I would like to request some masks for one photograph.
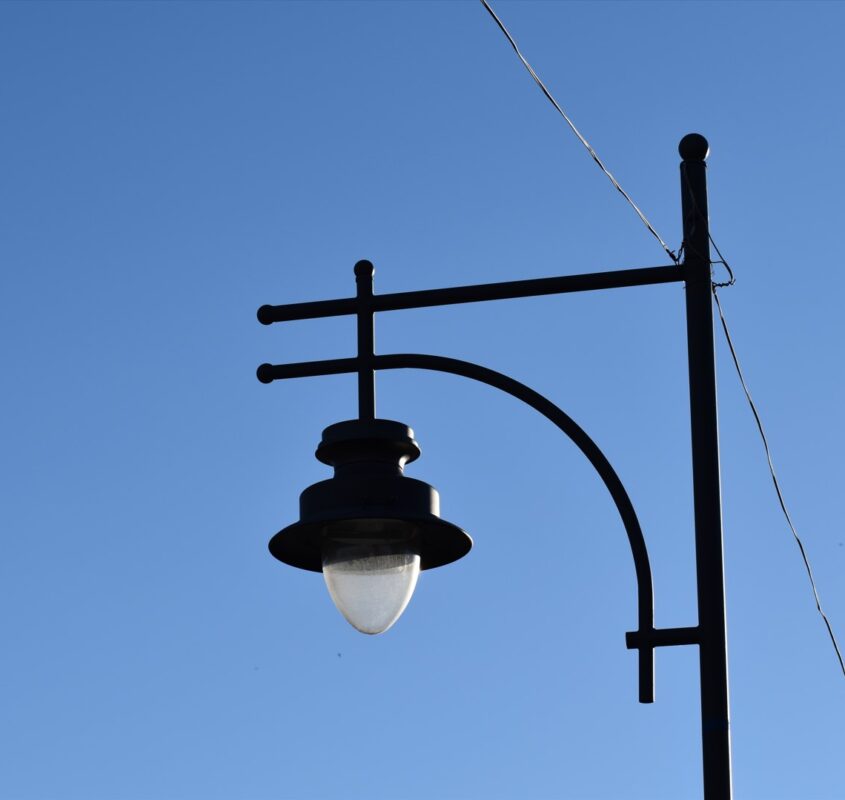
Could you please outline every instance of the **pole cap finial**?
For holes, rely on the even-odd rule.
[[[678,149],[679,153],[683,160],[688,161],[705,161],[709,154],[709,144],[707,140],[703,135],[696,133],[689,133],[681,139]]]
[[[375,272],[375,268],[371,262],[367,260],[359,260],[354,267],[355,276],[360,279],[372,278]]]

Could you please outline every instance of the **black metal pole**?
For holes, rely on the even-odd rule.
[[[731,800],[731,760],[722,524],[710,248],[705,160],[710,150],[706,139],[698,134],[688,134],[680,142],[682,200],[693,471],[697,584],[700,636],[700,681],[704,793],[705,800]]]
[[[375,372],[373,364],[374,348],[373,279],[375,270],[371,262],[363,260],[356,263],[354,268],[357,290],[357,341],[359,418],[363,420],[371,420],[375,418]]]

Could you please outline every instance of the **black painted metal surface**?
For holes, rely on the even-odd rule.
[[[683,272],[675,265],[525,280],[376,295],[372,296],[371,309],[377,312],[526,297],[668,283],[683,280]],[[359,311],[359,298],[340,299],[281,305],[265,305],[259,308],[257,317],[261,324],[355,314]]]
[[[700,638],[700,666],[704,794],[705,800],[729,800],[731,796],[731,762],[722,522],[710,248],[705,158],[710,150],[706,139],[698,134],[689,134],[680,143],[683,226],[690,398],[697,585]]]
[[[445,565],[463,557],[472,548],[472,540],[462,529],[440,518],[438,492],[426,482],[404,476],[404,465],[418,458],[420,451],[411,429],[399,422],[380,419],[357,419],[334,424],[325,429],[315,456],[321,461],[334,467],[334,477],[309,486],[300,496],[300,520],[276,533],[269,543],[269,550],[275,558],[297,568],[318,572],[323,570],[323,545],[328,540],[383,542],[402,540],[413,544],[420,557],[423,570]]]

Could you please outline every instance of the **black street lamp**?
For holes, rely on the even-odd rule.
[[[363,633],[378,633],[390,628],[408,604],[420,570],[444,565],[467,555],[473,543],[462,529],[439,518],[439,497],[434,487],[403,475],[404,465],[420,455],[411,429],[400,423],[375,418],[375,371],[385,369],[427,369],[465,376],[513,395],[544,415],[576,444],[600,475],[620,513],[631,547],[637,579],[638,631],[626,633],[627,648],[639,650],[639,702],[654,702],[654,647],[699,645],[704,792],[705,800],[729,800],[732,794],[723,555],[710,248],[705,161],[710,147],[703,135],[689,134],[680,141],[684,260],[679,264],[655,267],[379,295],[373,294],[373,265],[363,260],[355,265],[357,297],[259,308],[258,319],[262,324],[341,315],[357,315],[357,357],[258,367],[257,376],[263,384],[282,379],[345,373],[358,373],[359,418],[326,427],[316,457],[335,468],[334,477],[305,489],[300,498],[300,520],[277,533],[268,545],[273,556],[293,566],[323,573],[333,600],[350,623]],[[692,446],[698,624],[682,628],[654,629],[652,579],[647,549],[635,510],[616,472],[588,434],[550,400],[510,377],[472,363],[438,356],[415,354],[374,355],[374,313],[383,311],[674,282],[685,282]]]

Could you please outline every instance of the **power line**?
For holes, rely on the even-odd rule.
[[[552,95],[519,49],[514,39],[498,16],[486,0],[480,0],[484,7],[489,13],[509,42],[518,57],[545,96],[563,118],[581,143],[587,150],[594,161],[632,208],[649,231],[657,240],[675,264],[679,264],[679,259],[676,253],[672,251],[630,196],[623,188],[607,168],[594,149],[580,132]]]
[[[822,617],[844,676],[845,674],[845,663],[830,623],[828,618],[822,608],[813,573],[802,541],[797,532],[785,503],[784,497],[774,467],[768,442],[761,419],[746,383],[732,340],[719,298],[715,283],[713,289],[713,294],[718,310],[722,326],[734,365],[744,392],[752,411],[764,448],[770,473],[781,509],[799,549],[811,586],[817,610]]]

